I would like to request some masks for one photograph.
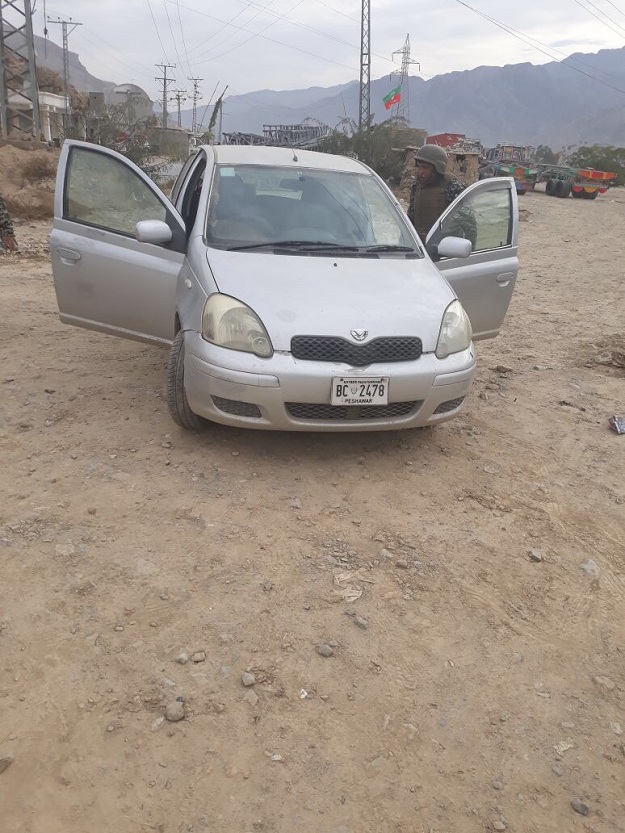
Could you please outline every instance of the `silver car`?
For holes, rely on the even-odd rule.
[[[62,322],[170,347],[166,395],[171,416],[183,428],[197,430],[212,422],[252,428],[306,431],[353,431],[398,429],[433,425],[456,416],[470,389],[475,370],[474,340],[496,336],[505,317],[517,275],[518,209],[513,178],[486,179],[467,188],[430,231],[424,246],[392,192],[372,170],[355,159],[284,148],[203,145],[185,164],[168,199],[141,169],[116,152],[86,142],[65,141],[59,163],[51,247],[54,282]]]

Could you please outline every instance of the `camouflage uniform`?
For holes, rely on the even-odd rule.
[[[443,212],[462,192],[465,188],[464,184],[457,178],[450,174],[437,174],[433,184],[421,188],[417,180],[412,185],[408,210],[408,216],[423,240],[431,228]]]
[[[9,213],[5,203],[0,195],[0,251],[14,251],[17,247],[13,227]]]
[[[411,187],[408,215],[419,235],[424,242],[430,230],[445,210],[465,189],[463,182],[451,174],[438,175],[432,184],[421,188],[416,180]],[[475,216],[469,206],[463,206],[454,217],[453,221],[449,222],[445,230],[446,234],[462,237],[470,240],[475,248],[477,235],[477,229]]]

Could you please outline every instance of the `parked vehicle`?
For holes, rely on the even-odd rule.
[[[170,347],[166,400],[176,424],[195,431],[210,421],[259,429],[338,431],[397,429],[437,424],[456,415],[470,389],[476,363],[473,339],[496,337],[504,319],[517,277],[518,210],[513,179],[493,179],[473,184],[447,209],[422,244],[393,193],[371,169],[354,159],[286,148],[203,145],[185,164],[168,199],[140,169],[113,150],[69,139],[63,145],[56,184],[54,225],[50,242],[55,289],[62,322]],[[471,212],[474,244],[461,236],[467,212]]]
[[[617,178],[617,174],[590,169],[581,169],[564,166],[544,165],[539,165],[537,181],[546,181],[546,194],[564,198],[572,194],[573,198],[596,199],[599,193],[606,193],[612,181]]]
[[[572,194],[574,198],[596,199],[599,193],[605,193],[617,177],[616,173],[536,162],[531,159],[530,149],[524,146],[509,144],[499,144],[494,148],[489,150],[480,165],[479,172],[480,179],[492,176],[513,176],[518,194],[523,194],[534,189],[537,183],[545,181],[547,195],[565,198]]]

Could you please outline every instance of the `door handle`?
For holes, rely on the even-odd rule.
[[[81,258],[81,253],[75,250],[62,247],[58,247],[56,250],[63,263],[73,263],[78,262]]]
[[[504,273],[497,275],[496,279],[498,284],[505,286],[514,278],[514,272],[507,272],[509,273]]]

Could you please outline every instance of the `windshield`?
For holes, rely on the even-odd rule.
[[[373,175],[320,170],[247,165],[217,165],[213,179],[207,221],[206,239],[212,247],[253,251],[275,247],[294,248],[306,252],[337,254],[342,252],[380,254],[397,252],[414,256],[422,256],[403,216]]]

